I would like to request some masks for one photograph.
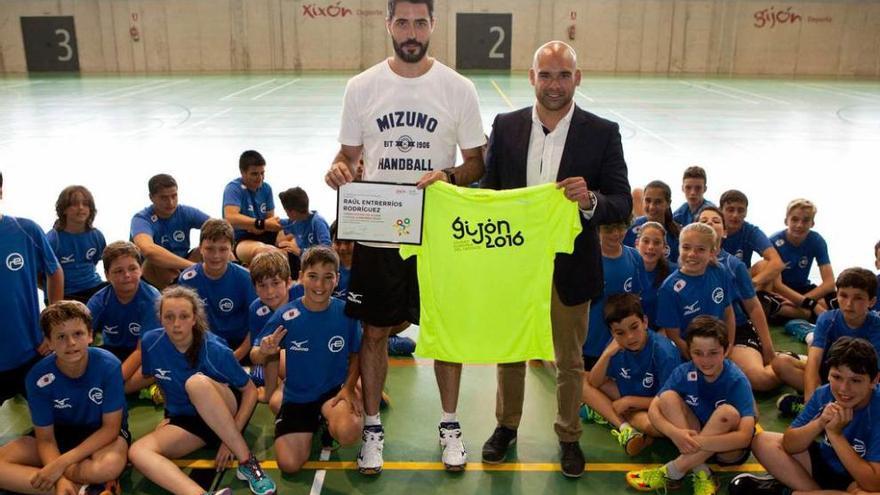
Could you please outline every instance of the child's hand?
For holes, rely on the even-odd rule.
[[[260,342],[259,351],[262,355],[267,356],[273,355],[280,352],[279,345],[283,338],[286,334],[287,330],[283,325],[279,325],[273,333],[263,338]]]
[[[361,401],[355,392],[344,386],[335,397],[330,400],[330,407],[332,408],[337,406],[340,402],[345,401],[351,406],[353,413],[357,416],[361,416],[363,413]]]
[[[75,485],[69,480],[63,477],[62,477],[56,482],[54,491],[55,495],[76,495],[78,492]]]
[[[845,408],[838,406],[833,417],[825,426],[825,430],[830,434],[841,434],[843,429],[852,421],[853,415],[853,410],[850,408]]]
[[[676,446],[681,454],[692,454],[697,452],[700,450],[701,446],[696,438],[699,434],[694,430],[684,429],[680,429],[675,433],[669,436],[670,438]]]
[[[616,354],[622,349],[616,340],[612,339],[603,352],[610,356],[614,356]]]
[[[30,481],[33,488],[42,491],[47,491],[51,489],[62,476],[66,466],[59,462],[56,460],[49,463],[32,476]]]
[[[628,414],[629,412],[637,410],[634,403],[635,398],[630,396],[625,396],[612,402],[613,408],[618,415],[622,416]]]
[[[840,406],[833,402],[832,402],[825,405],[821,414],[818,419],[823,428],[827,426],[835,417]]]

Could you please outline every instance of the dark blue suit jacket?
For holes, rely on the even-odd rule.
[[[586,180],[589,190],[596,194],[598,203],[593,218],[588,222],[581,216],[583,231],[576,239],[573,254],[557,254],[555,262],[554,283],[561,300],[566,305],[578,305],[601,295],[604,287],[598,232],[598,225],[618,220],[625,221],[631,216],[632,200],[618,124],[601,118],[575,106],[558,173],[557,180],[578,176]],[[520,110],[497,115],[494,121],[486,158],[486,173],[480,184],[483,188],[498,189],[526,187],[526,165],[532,125],[532,106]]]

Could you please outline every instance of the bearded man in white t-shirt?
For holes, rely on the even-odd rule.
[[[392,39],[394,55],[351,79],[346,87],[339,140],[341,147],[325,177],[326,183],[335,189],[353,180],[359,158],[363,155],[364,166],[362,180],[415,184],[421,189],[438,180],[461,185],[470,184],[482,178],[484,166],[481,148],[485,142],[475,87],[469,80],[427,55],[430,36],[434,29],[433,0],[389,0],[386,27]],[[364,398],[365,420],[362,446],[357,460],[360,473],[376,474],[382,471],[384,431],[379,418],[379,402],[387,371],[387,340],[389,335],[418,322],[419,304],[415,259],[402,260],[395,245],[356,243],[354,250],[346,314],[365,323],[360,361]],[[442,412],[439,431],[443,462],[447,470],[458,471],[465,469],[467,456],[456,414],[462,364],[436,361],[434,367],[440,393]],[[462,151],[463,163],[455,167],[456,147]]]

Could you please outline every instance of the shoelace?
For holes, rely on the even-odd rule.
[[[265,476],[259,464],[256,459],[252,458],[247,463],[247,468],[251,470],[254,476],[258,480],[263,479]]]
[[[461,438],[462,432],[460,428],[456,428],[454,429],[441,429],[441,435],[445,439]]]

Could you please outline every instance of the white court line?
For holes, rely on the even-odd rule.
[[[168,80],[162,79],[155,81],[149,81],[130,86],[119,88],[94,95],[90,96],[86,96],[85,98],[96,98],[103,97],[114,94],[120,92],[128,91],[133,89],[142,87],[147,86],[164,84]]]
[[[256,84],[235,92],[220,98],[221,101],[224,101],[240,94],[263,86],[272,83],[278,79],[270,79],[270,80],[259,83]]]
[[[321,470],[316,471],[314,479],[310,491],[310,495],[320,495],[322,490],[324,481],[326,474],[326,470]],[[331,449],[326,447],[322,449],[319,458],[320,461],[328,461],[330,457]]]
[[[790,102],[767,96],[736,88],[718,83],[712,82],[706,82],[707,85],[715,86],[726,89],[726,90],[740,93],[766,100],[785,105],[791,104]]]
[[[128,97],[159,89],[164,89],[180,84],[186,83],[190,81],[188,78],[183,80],[173,81],[158,85],[122,94],[107,98],[109,100],[114,100]]]
[[[716,90],[702,86],[697,85],[686,81],[677,81],[681,84],[691,87],[703,90],[707,92],[714,93],[741,101],[751,104],[757,105],[758,102],[725,92]]]
[[[191,128],[199,126],[215,118],[223,115],[227,113],[233,109],[230,107],[215,113],[201,120],[194,123],[186,128]]]
[[[838,94],[850,96],[857,97],[861,96],[872,100],[880,100],[880,95],[853,90],[836,90],[836,94]],[[807,86],[819,89],[819,88],[824,89],[828,91],[834,91],[826,85],[812,83],[814,84],[804,84]]]
[[[576,93],[580,96],[588,101],[593,102],[597,101],[593,98],[587,95],[580,90],[576,90]]]
[[[288,82],[270,89],[251,98],[252,101],[258,99],[275,91],[295,83],[301,79],[295,79]]]
[[[615,115],[620,119],[625,121],[635,128],[648,135],[669,146],[678,152],[682,153],[685,151],[679,147],[661,136],[650,130],[640,125],[616,111],[607,108],[607,111]]]
[[[27,86],[35,84],[41,84],[47,82],[45,81],[29,81],[20,83],[16,84],[13,84],[5,86],[0,86],[0,90],[5,90],[20,87]]]
[[[844,96],[857,99],[871,101],[877,101],[877,98],[870,98],[850,93],[834,90],[810,84],[802,83],[796,83],[786,82],[785,84],[816,91],[824,92],[841,96]]]

